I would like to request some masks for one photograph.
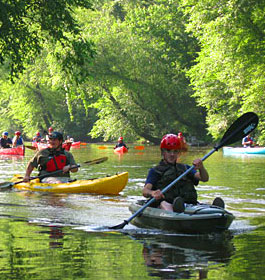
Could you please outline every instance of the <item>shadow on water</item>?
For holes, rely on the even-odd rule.
[[[209,266],[212,263],[223,265],[229,263],[230,260],[235,251],[232,241],[233,237],[229,231],[219,234],[195,235],[171,234],[158,234],[154,235],[138,233],[127,233],[131,238],[138,241],[143,245],[142,254],[145,264],[148,267],[149,275],[154,276],[161,277],[161,279],[176,279],[180,278],[187,279],[197,275],[198,279],[206,279],[207,277]]]

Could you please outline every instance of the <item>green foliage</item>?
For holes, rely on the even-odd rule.
[[[197,60],[197,63],[189,72],[198,102],[207,109],[207,121],[210,133],[217,139],[227,127],[229,123],[244,112],[253,111],[259,115],[260,119],[260,123],[256,134],[259,138],[259,144],[265,144],[265,116],[264,105],[265,101],[264,88],[265,77],[264,73],[265,65],[265,28],[264,14],[265,8],[264,1],[229,1],[225,0],[219,1],[196,1],[182,0],[183,7],[189,20],[188,28],[199,40],[201,44],[201,51]]]
[[[97,49],[97,54],[90,68],[90,72],[94,79],[87,84],[89,94],[97,94],[99,100],[94,106],[99,109],[98,120],[92,130],[92,136],[103,135],[105,140],[116,138],[123,131],[127,133],[126,138],[132,138],[138,135],[158,144],[162,135],[169,132],[176,133],[180,130],[198,135],[205,133],[203,110],[196,107],[195,101],[191,96],[192,90],[189,86],[189,81],[185,75],[185,71],[191,65],[198,47],[197,42],[184,31],[184,24],[176,5],[175,1],[157,1],[151,5],[142,6],[140,1],[133,5],[123,0],[119,4],[124,4],[120,10],[123,16],[117,15],[117,3],[113,2],[105,6],[102,10],[82,15],[82,22],[86,21],[88,35],[93,38]]]
[[[73,17],[72,11],[74,7],[81,7],[90,8],[90,1],[86,0],[58,0],[48,1],[44,0],[36,1],[21,0],[17,1],[7,0],[0,0],[0,63],[3,64],[6,60],[9,64],[11,77],[16,76],[24,70],[27,62],[32,62],[44,47],[47,42],[59,42],[63,48],[69,49],[68,54],[71,60],[75,59],[79,61],[80,47],[89,47],[89,43],[78,41],[80,32],[79,26]],[[65,65],[69,68],[71,65]]]

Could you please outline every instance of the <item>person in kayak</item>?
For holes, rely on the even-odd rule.
[[[123,137],[119,137],[118,140],[118,142],[114,148],[115,149],[120,147],[124,147],[123,146],[128,149],[129,149],[123,141]]]
[[[197,159],[193,160],[194,169],[180,180],[163,195],[162,190],[183,173],[191,166],[177,162],[182,151],[186,149],[186,145],[174,134],[167,134],[162,139],[160,145],[162,159],[156,167],[150,169],[143,190],[143,196],[148,198],[152,197],[156,199],[156,202],[151,206],[158,207],[164,210],[178,212],[183,212],[185,208],[185,203],[190,204],[197,204],[197,192],[194,186],[198,185],[199,181],[207,182],[209,178],[208,172],[205,168],[201,159]],[[224,208],[224,201],[220,198],[216,198],[213,203],[215,205]]]
[[[21,132],[20,131],[16,131],[15,134],[15,135],[12,140],[12,146],[15,147],[23,145],[23,139],[21,135]]]
[[[32,142],[41,142],[42,138],[40,133],[41,132],[37,131],[35,136],[33,137]]]
[[[242,143],[243,147],[253,147],[255,144],[254,139],[249,135],[248,135],[242,139]]]
[[[45,139],[48,143],[49,139],[49,135],[54,131],[53,127],[49,127],[48,130],[48,134],[46,130],[46,133]]]
[[[9,135],[8,132],[4,132],[3,131],[2,136],[0,140],[0,144],[1,148],[11,148],[12,146],[12,140],[7,136]]]
[[[47,177],[43,178],[41,182],[50,183],[59,183],[68,182],[70,179],[70,172],[77,172],[78,168],[75,161],[73,156],[70,152],[66,151],[62,148],[63,139],[63,135],[59,132],[56,131],[49,134],[49,144],[48,148],[38,151],[30,161],[29,161],[24,178],[24,181],[27,182],[29,181],[32,171],[36,168],[40,171],[39,176],[43,175],[47,175]],[[52,177],[47,174],[58,170],[62,171],[56,174]]]

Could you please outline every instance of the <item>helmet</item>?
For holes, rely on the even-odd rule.
[[[3,132],[2,136],[3,135],[4,136],[8,136],[8,132]]]
[[[55,139],[62,140],[63,142],[63,137],[62,133],[55,131],[49,134],[49,139]]]
[[[123,137],[119,137],[118,140],[119,141],[123,141]]]
[[[16,135],[20,136],[21,134],[21,132],[20,131],[16,131],[15,134]]]
[[[179,139],[177,135],[173,134],[166,134],[162,139],[160,144],[160,148],[162,149],[175,150],[182,150],[183,148],[183,142]]]
[[[36,135],[39,136],[40,136],[40,132],[36,132]]]
[[[53,128],[51,127],[49,127],[48,131],[51,133],[53,130]]]
[[[183,136],[182,132],[179,132],[178,135],[178,137],[182,137]]]

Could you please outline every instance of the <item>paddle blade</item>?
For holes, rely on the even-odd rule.
[[[86,164],[92,165],[93,164],[98,164],[104,162],[108,160],[108,157],[103,157],[101,158],[89,161],[83,162]]]
[[[254,113],[252,112],[248,112],[243,115],[236,120],[229,128],[224,135],[219,144],[216,145],[215,148],[217,150],[222,147],[226,145],[232,144],[240,140],[249,134],[257,127],[259,120],[258,116]]]
[[[0,191],[3,191],[11,189],[13,187],[14,183],[8,182],[2,182],[4,183],[0,183]]]
[[[108,229],[115,229],[113,230],[118,229],[123,229],[124,227],[125,226],[129,223],[125,220],[124,222],[118,225],[112,227],[108,227]]]
[[[144,146],[140,145],[141,146],[134,146],[134,149],[140,150],[144,150]]]
[[[104,146],[100,146],[97,148],[102,149],[106,149],[108,148]]]

